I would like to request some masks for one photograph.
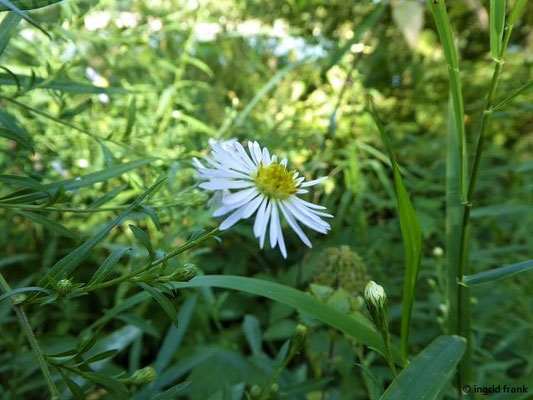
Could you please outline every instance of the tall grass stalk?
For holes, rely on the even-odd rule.
[[[56,400],[60,399],[60,394],[53,380],[49,369],[39,345],[29,323],[27,316],[21,307],[12,302],[20,327],[26,336],[31,347],[37,359],[44,378],[47,384],[52,399]],[[0,288],[6,293],[12,290],[10,286],[1,273],[0,274]]]

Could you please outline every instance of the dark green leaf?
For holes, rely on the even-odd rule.
[[[35,151],[33,147],[31,142],[25,137],[15,132],[3,127],[0,127],[0,136],[7,138],[16,142],[33,153],[35,153]]]
[[[146,248],[149,254],[150,259],[153,260],[155,255],[150,240],[145,232],[139,228],[134,225],[129,224],[129,227],[132,232],[141,245]]]
[[[90,287],[99,283],[105,280],[107,276],[111,273],[113,269],[122,257],[126,252],[131,250],[131,248],[123,248],[118,250],[117,250],[110,254],[104,261],[94,274],[88,283],[86,287]]]
[[[174,306],[167,297],[156,289],[147,284],[143,283],[137,283],[153,297],[162,308],[174,325],[178,326],[178,318],[177,313]]]
[[[49,5],[55,4],[63,0],[11,0],[11,3],[17,7],[21,10],[30,10],[45,7]],[[10,10],[10,8],[0,5],[0,11],[6,11]]]
[[[461,283],[467,286],[476,286],[488,283],[509,277],[519,273],[528,271],[533,269],[533,259],[501,267],[471,275],[464,276]]]
[[[437,398],[442,389],[453,373],[466,348],[466,343],[464,339],[457,336],[441,336],[434,341],[425,349],[421,352],[405,367],[380,398],[380,400],[397,400],[401,399],[418,400],[432,400]]]
[[[42,215],[36,213],[24,211],[16,211],[16,213],[20,215],[30,219],[37,223],[54,232],[60,235],[74,239],[78,239],[78,236],[74,233],[60,224]]]
[[[500,58],[502,43],[503,33],[505,22],[506,4],[506,0],[490,0],[490,45],[492,57],[497,60]]]
[[[8,13],[3,19],[0,25],[0,57],[7,46],[12,34],[13,29],[17,26],[21,19],[19,15],[15,13]]]
[[[50,291],[46,289],[41,287],[32,286],[30,287],[26,287],[14,289],[7,292],[2,295],[0,295],[0,301],[17,294],[27,292],[40,292],[45,293],[50,295],[51,293]]]

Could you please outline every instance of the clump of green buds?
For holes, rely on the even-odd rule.
[[[57,282],[57,283],[55,287],[55,291],[56,291],[58,295],[63,296],[67,295],[72,289],[73,284],[71,280],[67,279],[62,279]]]
[[[141,369],[136,370],[130,377],[123,380],[124,383],[135,385],[142,385],[147,384],[153,381],[156,377],[156,371],[152,366],[148,366]]]

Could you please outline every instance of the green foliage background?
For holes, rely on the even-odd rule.
[[[444,245],[445,175],[448,92],[448,74],[434,24],[425,2],[415,3],[415,13],[405,14],[400,1],[390,2],[212,0],[200,1],[98,1],[70,0],[29,13],[52,36],[51,40],[25,20],[16,26],[0,59],[0,124],[31,143],[34,152],[14,141],[0,138],[0,174],[27,176],[43,184],[82,176],[145,157],[154,159],[117,177],[63,193],[34,209],[3,208],[0,224],[0,270],[12,287],[35,286],[52,265],[98,232],[159,178],[167,177],[158,193],[132,212],[84,260],[72,277],[74,283],[87,283],[111,251],[129,248],[114,272],[126,273],[146,262],[149,254],[127,225],[134,224],[146,232],[158,257],[184,244],[197,229],[213,229],[221,222],[211,217],[207,194],[198,189],[190,159],[208,154],[208,139],[257,140],[310,179],[328,174],[330,179],[307,196],[326,207],[335,215],[328,236],[312,235],[313,249],[308,250],[288,228],[286,235],[289,257],[285,261],[276,250],[260,250],[248,220],[221,235],[222,242],[210,240],[170,261],[171,268],[193,262],[203,273],[257,277],[305,290],[346,314],[363,310],[361,292],[369,278],[383,285],[389,298],[393,343],[399,344],[404,256],[391,171],[383,145],[367,105],[371,94],[388,132],[423,231],[422,261],[411,330],[411,354],[416,354],[446,330]],[[71,349],[99,328],[99,350],[119,349],[96,368],[107,377],[153,365],[158,375],[151,385],[130,387],[132,398],[145,399],[186,380],[178,395],[192,399],[242,399],[254,385],[269,389],[278,353],[300,322],[310,327],[302,349],[279,376],[280,397],[292,399],[377,399],[391,379],[385,362],[360,344],[288,306],[239,292],[214,289],[181,289],[168,298],[179,312],[177,329],[156,301],[145,299],[106,319],[107,311],[132,299],[140,287],[126,282],[56,304],[25,307],[44,353],[53,354]],[[533,92],[526,91],[493,115],[472,212],[470,255],[473,273],[531,258],[533,213]],[[533,386],[532,275],[527,273],[473,289],[474,381],[479,386],[514,382]],[[487,22],[488,1],[474,0],[447,4],[460,56],[468,144],[473,146],[493,68]],[[45,383],[7,300],[0,303],[0,398],[46,398]],[[533,77],[533,7],[530,2],[513,32],[497,96],[503,98]],[[423,21],[413,43],[406,41],[406,29],[412,34],[416,13]],[[109,397],[100,387],[85,386],[90,399]],[[2,178],[1,197],[22,186]],[[28,211],[45,216],[59,225],[41,224]],[[452,397],[451,385],[442,395]],[[65,399],[71,394],[61,385]]]

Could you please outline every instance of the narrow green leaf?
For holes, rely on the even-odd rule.
[[[152,398],[151,400],[172,400],[176,398],[176,395],[190,385],[190,382],[183,382],[153,397]]]
[[[30,10],[45,7],[59,2],[63,0],[13,0],[10,2],[21,10]],[[8,11],[11,9],[4,5],[0,5],[0,11]]]
[[[123,135],[123,139],[127,139],[130,136],[133,129],[135,123],[137,106],[136,108],[136,97],[132,97],[129,103],[128,110],[128,117],[125,130]]]
[[[60,224],[42,215],[36,213],[25,211],[16,211],[16,213],[20,215],[30,219],[35,222],[60,235],[74,239],[78,239],[78,235],[66,228]]]
[[[90,357],[86,360],[82,360],[84,361],[78,364],[79,365],[88,365],[96,362],[99,361],[113,357],[119,351],[116,349],[110,349],[112,350],[105,351]]]
[[[102,94],[104,93],[109,95],[116,94],[126,94],[130,92],[128,90],[120,87],[105,87],[95,86],[89,83],[85,83],[73,81],[67,78],[58,78],[50,80],[39,77],[34,77],[20,74],[16,76],[18,77],[20,87],[26,90],[34,88],[39,89],[58,90],[58,91],[82,94]],[[15,83],[11,76],[7,74],[1,73],[0,76],[0,85],[14,85]]]
[[[35,153],[35,151],[30,141],[26,138],[18,133],[15,132],[3,127],[0,127],[0,136],[7,138],[16,142],[33,153]]]
[[[21,17],[15,13],[9,12],[3,19],[0,25],[0,56],[1,56],[10,40],[13,29],[17,26],[21,19]]]
[[[444,386],[451,377],[466,348],[465,340],[457,336],[441,336],[434,341],[414,358],[402,371],[380,398],[380,400],[397,400],[401,399],[418,400],[431,400],[436,399]]]
[[[82,388],[74,381],[68,377],[66,375],[62,374],[63,378],[67,384],[75,400],[85,400],[86,398],[85,394]]]
[[[490,0],[490,45],[492,57],[497,60],[499,60],[502,46],[503,33],[505,22],[506,0]]]
[[[177,282],[170,284],[174,287],[179,288],[210,287],[217,287],[241,291],[265,297],[289,306],[306,313],[326,324],[345,333],[361,343],[374,348],[385,355],[385,349],[381,336],[376,330],[373,324],[360,313],[354,313],[349,316],[319,301],[308,294],[293,288],[275,283],[257,279],[237,276],[217,275],[209,276],[198,276],[187,282]],[[404,365],[400,357],[394,350],[396,362],[400,365]]]
[[[461,201],[466,202],[468,180],[467,171],[467,158],[466,137],[464,121],[464,107],[458,57],[447,12],[444,0],[439,1],[427,0],[434,18],[447,63],[454,111],[454,117],[455,127],[458,137],[459,169],[459,174]]]
[[[25,20],[30,24],[38,29],[43,33],[51,40],[51,35],[43,28],[39,25],[37,21],[36,21],[25,13],[23,13],[15,3],[21,3],[15,1],[15,2],[8,0],[0,0],[0,11],[10,11],[18,15]]]
[[[125,399],[129,398],[129,393],[125,386],[116,380],[97,373],[91,372],[83,372],[79,371],[79,375],[87,379],[106,390],[112,394],[119,399]]]
[[[516,0],[512,9],[511,10],[508,20],[508,24],[509,26],[513,26],[518,20],[522,14],[526,4],[527,4],[527,0]]]
[[[42,184],[36,180],[28,177],[23,176],[11,175],[0,175],[0,182],[10,185],[19,186],[24,188],[33,190],[39,192],[44,192],[43,197],[51,197],[51,192],[48,186]]]
[[[371,112],[387,150],[393,171],[394,182],[397,200],[397,208],[399,216],[401,232],[405,250],[405,271],[403,297],[401,329],[402,349],[402,355],[405,361],[407,358],[411,317],[419,271],[421,256],[421,242],[422,242],[420,225],[406,189],[387,133],[371,101]]]
[[[131,250],[131,248],[124,248],[115,251],[108,256],[94,274],[91,278],[86,287],[90,287],[99,283],[105,280],[107,276],[111,273],[113,269],[126,252]]]
[[[501,109],[503,106],[516,97],[533,86],[533,80],[530,80],[530,81],[523,85],[512,93],[512,94],[507,97],[491,108],[491,111],[495,111]]]
[[[528,271],[533,269],[533,259],[526,261],[505,266],[498,268],[493,269],[472,275],[464,276],[461,283],[462,284],[469,287],[476,286],[488,283],[509,277],[519,273]]]
[[[178,318],[177,313],[174,306],[167,297],[156,289],[147,284],[141,282],[137,284],[140,286],[152,296],[162,308],[170,319],[174,325],[178,326]]]
[[[125,163],[101,170],[78,178],[65,180],[42,185],[35,187],[31,187],[27,177],[25,186],[21,180],[18,184],[24,187],[29,187],[37,191],[46,191],[50,192],[56,190],[61,186],[67,191],[73,190],[92,185],[99,182],[103,182],[120,176],[132,170],[148,164],[155,160],[155,158],[145,158]],[[5,201],[9,200],[10,203],[25,203],[30,202],[44,198],[49,196],[43,193],[29,193],[26,191],[18,191],[10,194],[1,198],[0,201]],[[5,180],[5,183],[17,184],[16,178],[26,178],[9,175],[0,175],[0,182]],[[10,182],[6,179],[11,179]],[[38,182],[33,180],[34,183]]]
[[[247,314],[244,318],[243,325],[243,329],[245,337],[251,350],[254,357],[258,357],[261,353],[262,344],[261,331],[258,319],[253,315]]]
[[[155,255],[154,251],[149,238],[145,232],[136,226],[130,224],[129,227],[132,232],[141,245],[147,249],[149,254],[150,259],[153,260]]]
[[[134,295],[123,300],[113,307],[105,312],[100,318],[93,322],[89,328],[94,328],[103,324],[112,319],[121,313],[133,307],[143,301],[148,299],[149,297],[148,293],[141,292]]]
[[[48,290],[47,289],[40,287],[33,286],[29,287],[24,287],[11,290],[7,292],[2,295],[0,295],[0,301],[1,301],[14,295],[27,292],[41,292],[49,295],[53,294]]]
[[[100,207],[108,202],[114,198],[119,194],[125,190],[128,186],[127,184],[124,184],[117,187],[96,200],[90,204],[87,208],[96,208]]]
[[[42,278],[41,282],[47,282],[47,278],[59,279],[59,277],[70,276],[79,265],[96,245],[102,239],[115,227],[139,204],[151,193],[158,189],[160,187],[163,180],[159,180],[142,194],[116,218],[105,226],[97,235],[84,243],[55,264],[46,276]]]

